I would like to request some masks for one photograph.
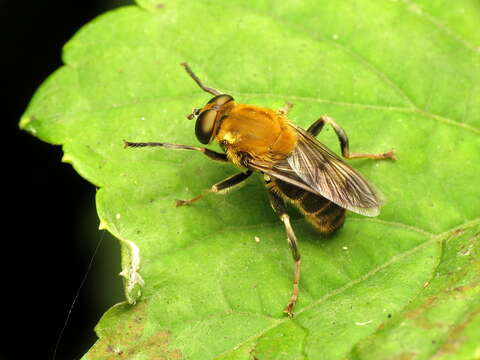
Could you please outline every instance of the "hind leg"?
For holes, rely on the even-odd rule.
[[[350,153],[349,148],[349,142],[348,138],[344,129],[330,118],[326,116],[323,116],[319,119],[308,128],[307,131],[314,136],[317,136],[322,130],[324,125],[327,124],[331,125],[335,132],[339,140],[342,154],[346,159],[362,158],[379,159],[390,159],[397,160],[393,150],[385,153],[378,154],[356,153]]]

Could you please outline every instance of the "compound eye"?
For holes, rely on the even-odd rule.
[[[198,140],[203,144],[208,144],[212,136],[213,131],[217,114],[217,111],[213,110],[204,110],[199,116],[196,121],[195,129],[195,133]]]
[[[222,94],[216,96],[209,101],[208,104],[210,104],[214,103],[214,105],[221,106],[230,101],[232,101],[234,100],[232,96],[226,94]]]

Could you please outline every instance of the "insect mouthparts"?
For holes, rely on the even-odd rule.
[[[190,120],[194,119],[195,117],[199,115],[200,109],[198,108],[193,108],[191,113],[186,115],[187,119]]]

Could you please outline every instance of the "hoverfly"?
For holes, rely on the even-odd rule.
[[[289,104],[277,111],[252,105],[236,103],[232,96],[205,86],[186,63],[181,63],[186,71],[202,90],[215,96],[201,108],[194,108],[187,118],[196,119],[195,132],[197,139],[203,144],[208,144],[214,141],[218,142],[224,153],[219,153],[203,147],[154,142],[125,142],[125,147],[162,147],[170,149],[199,151],[213,160],[232,163],[243,171],[215,184],[207,191],[189,200],[177,200],[176,206],[186,205],[198,200],[208,193],[220,193],[246,180],[255,170],[263,175],[272,208],[284,224],[294,263],[293,286],[292,295],[284,311],[291,317],[298,298],[301,265],[301,259],[297,240],[286,210],[285,202],[293,203],[320,233],[330,234],[339,229],[344,223],[346,209],[367,216],[378,216],[381,203],[381,196],[361,175],[327,147],[315,139],[326,123],[332,126],[339,140],[342,156],[347,159],[361,158],[380,159],[396,159],[393,150],[382,154],[350,153],[348,139],[344,130],[329,117],[322,116],[305,131],[287,120],[287,113],[293,105]]]

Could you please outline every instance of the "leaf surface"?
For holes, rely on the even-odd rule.
[[[249,2],[173,1],[164,3],[144,0],[137,6],[125,7],[104,14],[83,27],[64,47],[64,66],[49,77],[36,93],[21,121],[21,127],[47,142],[64,145],[65,158],[80,174],[98,187],[97,206],[101,224],[121,241],[126,298],[137,305],[119,304],[108,311],[97,326],[99,340],[84,359],[108,359],[123,355],[131,359],[384,359],[469,359],[480,356],[479,273],[480,200],[478,188],[480,137],[480,37],[476,28],[480,18],[480,9],[475,1],[386,1],[286,2],[254,1]],[[396,149],[398,162],[358,160],[351,163],[384,193],[388,201],[377,219],[349,214],[345,227],[329,239],[319,235],[292,209],[293,225],[300,242],[303,267],[299,301],[294,319],[285,318],[282,311],[291,293],[292,262],[283,227],[271,210],[260,176],[251,178],[243,188],[223,196],[210,195],[191,206],[174,208],[175,199],[189,199],[239,170],[213,162],[200,154],[162,149],[123,149],[121,140],[169,142],[196,145],[192,122],[185,120],[185,114],[209,100],[178,64],[186,60],[207,85],[233,95],[238,102],[278,108],[291,101],[295,106],[288,117],[304,129],[324,113],[335,119],[348,132],[352,151],[376,153]],[[339,145],[332,130],[325,128],[318,138],[336,151]]]

